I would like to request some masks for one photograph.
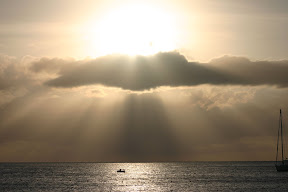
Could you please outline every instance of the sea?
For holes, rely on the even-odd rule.
[[[155,163],[0,163],[0,192],[11,191],[78,191],[88,192],[93,191],[117,191],[121,192],[138,191],[177,191],[181,192],[188,191],[234,191],[254,191],[288,191],[288,172],[277,172],[274,166],[274,162],[178,162],[160,163]],[[125,173],[120,173],[116,171],[120,169],[125,169]]]

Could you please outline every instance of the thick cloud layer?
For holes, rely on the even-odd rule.
[[[153,56],[146,56],[131,57],[120,55],[113,55],[91,60],[76,61],[71,59],[25,58],[21,60],[1,55],[0,60],[0,150],[2,162],[17,161],[158,161],[199,160],[274,160],[279,108],[283,110],[284,118],[287,118],[287,99],[288,91],[286,78],[287,61],[263,61],[253,62],[245,58],[227,56],[213,60],[208,63],[196,63],[188,62],[181,54],[173,53],[160,53]],[[85,86],[74,89],[52,89],[42,83],[50,86],[71,87],[92,84],[100,84],[134,90],[142,90],[163,85],[175,86],[188,85],[197,85],[207,83],[221,85],[234,84],[242,84],[238,86],[213,86],[207,85],[176,88],[163,88],[140,94],[102,86]],[[244,85],[261,85],[271,84],[283,87],[279,88],[272,86],[240,86]]]
[[[275,85],[281,87],[288,87],[288,61],[251,61],[247,58],[226,56],[213,60],[207,63],[188,62],[184,56],[176,52],[168,52],[166,53],[161,53],[151,56],[139,56],[131,57],[124,55],[110,55],[91,60],[75,61],[61,61],[47,59],[34,63],[31,69],[36,72],[43,71],[49,72],[54,71],[58,71],[59,76],[46,82],[46,85],[57,87],[74,87],[95,84],[101,84],[107,86],[118,87],[130,90],[145,90],[162,86],[191,86],[204,84],[221,85]]]

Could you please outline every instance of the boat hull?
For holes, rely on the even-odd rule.
[[[125,170],[124,169],[120,169],[116,171],[119,173],[125,173]]]

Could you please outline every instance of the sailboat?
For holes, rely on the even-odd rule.
[[[280,108],[280,112],[279,123],[278,130],[277,147],[276,159],[275,166],[277,171],[279,172],[288,171],[288,158],[284,159],[284,147],[283,132],[282,117],[282,113]],[[281,148],[281,161],[278,161],[278,156],[279,144]]]

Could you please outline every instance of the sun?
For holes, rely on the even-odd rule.
[[[177,28],[175,23],[175,19],[172,14],[167,12],[160,8],[155,6],[140,4],[136,4],[132,5],[128,5],[119,7],[109,11],[96,21],[88,22],[84,28],[84,35],[87,47],[87,48],[91,54],[104,55],[114,53],[133,55],[148,55],[163,51],[169,51],[177,49]]]

